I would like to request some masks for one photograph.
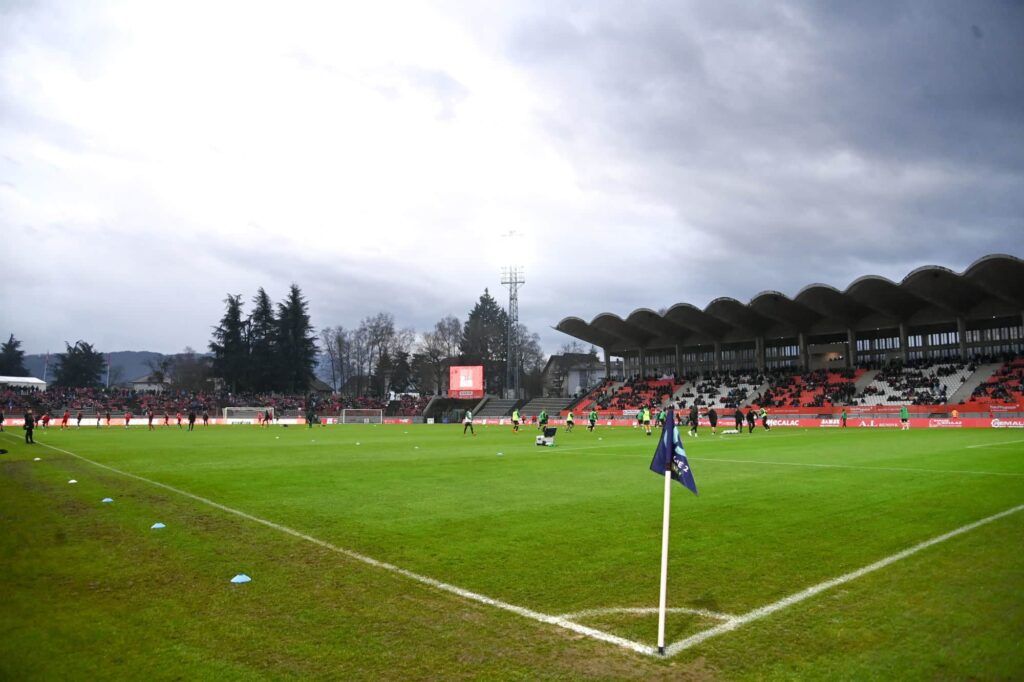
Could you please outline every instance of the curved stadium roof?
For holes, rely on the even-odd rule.
[[[993,254],[978,259],[961,273],[933,265],[917,268],[897,283],[881,276],[869,275],[855,279],[844,291],[825,284],[811,284],[802,288],[793,299],[778,291],[763,291],[746,303],[728,297],[716,298],[703,309],[686,302],[675,303],[662,314],[647,308],[636,309],[624,319],[613,313],[601,313],[588,322],[578,317],[565,317],[554,328],[596,346],[615,350],[642,347],[654,347],[679,343],[707,343],[748,338],[774,332],[841,332],[866,320],[896,323],[908,320],[922,311],[937,310],[952,318],[969,316],[982,305],[1019,313],[1024,309],[1024,260],[1011,255]]]

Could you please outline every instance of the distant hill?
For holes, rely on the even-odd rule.
[[[127,383],[152,372],[147,362],[158,362],[166,356],[160,353],[145,351],[119,351],[109,353],[111,366],[111,385]],[[43,378],[45,355],[25,355],[25,365],[32,377]],[[53,381],[53,372],[57,359],[57,353],[51,353],[48,372],[46,377],[47,381]]]

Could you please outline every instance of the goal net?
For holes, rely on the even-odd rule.
[[[383,421],[383,409],[343,409],[341,415],[340,424],[381,424]]]
[[[273,407],[225,407],[223,410],[223,417],[226,424],[254,424],[260,422],[265,414],[269,411],[272,420],[275,416]]]

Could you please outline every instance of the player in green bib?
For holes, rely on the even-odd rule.
[[[521,421],[520,414],[518,409],[514,409],[511,417],[512,421],[513,428],[513,432],[516,433],[519,431],[519,426]]]
[[[901,430],[905,431],[909,429],[909,412],[908,408],[905,404],[900,410]]]
[[[545,409],[541,411],[538,416],[538,429],[543,430],[547,426],[548,422],[548,415]]]
[[[569,432],[573,430],[574,426],[574,416],[572,412],[573,411],[569,411],[566,420],[566,431]]]
[[[665,423],[666,413],[664,409],[662,409],[657,413],[656,420],[656,426],[660,427],[664,427]]]
[[[464,417],[463,421],[464,427],[463,436],[468,429],[472,436],[475,436],[475,432],[473,426],[473,415],[471,411],[467,410]]]
[[[598,417],[598,413],[593,409],[589,412],[588,417],[589,424],[587,430],[593,432],[595,428]]]

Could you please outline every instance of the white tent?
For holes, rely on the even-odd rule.
[[[6,386],[16,388],[31,388],[43,391],[47,389],[47,383],[38,378],[30,377],[22,377],[0,376],[0,386]]]

